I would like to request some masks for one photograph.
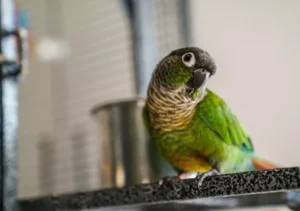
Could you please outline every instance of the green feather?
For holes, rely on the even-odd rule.
[[[252,143],[248,135],[236,116],[222,99],[214,93],[211,90],[207,89],[207,96],[203,100],[203,101],[198,104],[196,110],[196,116],[202,120],[213,132],[219,136],[221,140],[228,144],[232,145],[248,152],[253,152],[254,150]]]
[[[186,128],[182,130],[176,130],[168,132],[160,132],[151,129],[151,124],[149,120],[149,113],[148,108],[146,105],[143,112],[144,121],[146,126],[157,146],[158,151],[175,167],[181,169],[177,166],[177,161],[174,160],[174,155],[179,156],[181,161],[188,160],[191,156],[198,155],[203,158],[202,160],[217,168],[222,173],[228,173],[247,170],[253,170],[253,167],[250,162],[249,165],[245,166],[241,165],[253,154],[253,146],[246,132],[226,103],[218,96],[211,91],[207,89],[207,94],[201,102],[196,107],[196,111],[194,117]]]

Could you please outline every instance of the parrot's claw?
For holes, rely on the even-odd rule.
[[[196,177],[197,183],[199,188],[200,186],[201,188],[203,181],[204,181],[206,177],[216,175],[220,175],[220,173],[215,169],[211,169],[210,171],[202,173],[198,173]]]
[[[180,174],[176,175],[178,176],[168,176],[164,177],[158,181],[158,184],[161,185],[165,183],[166,181],[175,180],[180,180],[185,179],[189,177],[189,174],[187,173],[182,173]]]

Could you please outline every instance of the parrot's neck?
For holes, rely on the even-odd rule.
[[[180,88],[171,90],[165,87],[158,83],[157,84],[154,79],[150,84],[148,91],[147,104],[149,112],[149,118],[155,130],[163,131],[167,131],[180,130],[185,128],[191,121],[194,116],[195,110],[196,105],[198,104],[200,99],[196,100],[190,99],[186,94],[187,91],[185,87]]]

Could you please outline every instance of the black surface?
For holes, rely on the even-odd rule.
[[[268,193],[277,192],[292,191],[300,189],[300,176],[298,166],[291,168],[287,168],[231,174],[207,177],[204,181],[202,188],[198,188],[195,179],[166,181],[161,187],[156,183],[138,185],[116,189],[106,189],[90,192],[62,195],[57,197],[53,196],[36,199],[26,200],[21,200],[19,203],[23,211],[32,211],[43,210],[47,211],[62,210],[68,210],[94,208],[109,208],[115,210],[119,209],[123,210],[127,207],[119,207],[122,205],[133,205],[138,207],[142,205],[146,209],[147,205],[159,203],[159,206],[168,206],[160,204],[163,202],[187,202],[193,199],[198,199],[210,197],[235,196],[239,195]],[[275,202],[263,201],[267,204],[273,204],[281,198],[283,203],[285,194],[277,193]],[[247,196],[239,197],[251,202],[250,197],[252,197],[252,202],[254,196]],[[174,204],[168,204],[174,207]],[[201,205],[200,201],[197,206]],[[238,202],[235,206],[239,206]],[[180,206],[185,206],[181,204]]]

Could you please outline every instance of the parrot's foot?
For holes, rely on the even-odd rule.
[[[164,177],[158,181],[158,184],[161,185],[165,183],[166,181],[175,180],[180,180],[185,179],[189,177],[189,174],[187,173],[181,173],[176,176],[170,176]]]
[[[202,173],[198,173],[196,177],[197,183],[199,188],[200,187],[201,187],[203,182],[206,177],[216,175],[220,175],[220,173],[215,169],[211,169],[210,171]]]

